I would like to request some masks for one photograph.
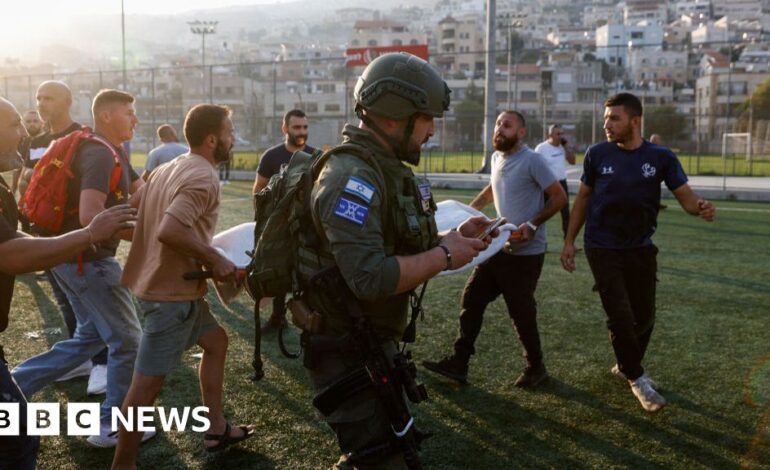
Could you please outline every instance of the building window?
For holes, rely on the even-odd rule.
[[[572,97],[572,93],[568,92],[558,92],[556,98],[557,102],[564,103],[572,102],[573,101]]]
[[[537,100],[537,92],[535,91],[521,91],[520,93],[520,97],[521,101],[525,102],[527,101],[531,102]]]
[[[567,84],[572,83],[572,74],[570,73],[557,73],[557,83]]]
[[[371,47],[377,46],[377,41],[373,39],[371,41],[370,39],[367,43],[368,46],[373,46]]]
[[[392,40],[392,46],[401,46],[403,43],[401,39],[396,39]]]
[[[339,112],[340,110],[340,105],[338,104],[325,104],[324,107],[324,111],[329,112]]]
[[[633,39],[644,39],[644,33],[640,31],[633,31],[630,36],[632,40]]]

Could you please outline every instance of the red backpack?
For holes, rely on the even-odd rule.
[[[108,148],[113,156],[115,165],[109,181],[109,191],[114,192],[119,185],[121,176],[120,156],[104,138],[93,133],[91,129],[84,127],[52,142],[36,166],[29,185],[22,199],[19,203],[19,209],[24,216],[37,226],[52,234],[60,233],[65,216],[77,214],[78,207],[71,208],[65,215],[67,204],[69,183],[75,178],[72,166],[73,160],[84,143],[93,142],[101,144]]]

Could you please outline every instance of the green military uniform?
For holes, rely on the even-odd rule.
[[[436,207],[427,183],[414,175],[411,169],[386,151],[369,131],[347,125],[343,131],[344,143],[363,146],[376,160],[379,170],[360,157],[352,154],[340,153],[332,155],[326,163],[313,189],[311,200],[314,221],[325,237],[318,268],[336,265],[353,294],[361,301],[362,308],[372,325],[387,343],[386,351],[393,354],[407,324],[409,293],[394,294],[400,277],[400,268],[395,256],[421,253],[437,246],[439,241],[433,215]],[[364,392],[345,403],[326,419],[337,432],[343,452],[348,452],[388,440],[389,424],[371,392]],[[323,336],[342,336],[352,328],[352,321],[348,313],[332,302],[324,292],[308,290],[307,300],[311,308],[322,313],[324,317]],[[319,365],[311,372],[316,389],[321,390],[360,365],[359,360],[331,351],[315,358]]]
[[[355,86],[356,113],[367,128],[359,128],[348,125],[343,130],[345,147],[329,155],[313,187],[310,198],[313,222],[322,239],[319,246],[299,250],[299,272],[304,281],[309,281],[307,274],[337,266],[342,279],[360,305],[360,311],[381,341],[386,360],[392,362],[407,324],[410,292],[395,294],[401,275],[397,255],[416,255],[436,247],[439,241],[434,215],[436,207],[428,183],[418,178],[402,161],[419,164],[419,149],[415,150],[412,136],[418,116],[441,117],[449,105],[449,89],[437,71],[423,60],[405,53],[381,55],[367,66]],[[355,466],[367,468],[404,468],[406,463],[399,447],[386,446],[387,451],[373,454],[366,453],[382,444],[393,443],[394,431],[383,404],[376,398],[373,386],[346,399],[325,418],[337,435],[341,450],[356,455]],[[355,329],[349,305],[344,305],[335,289],[313,288],[312,282],[307,282],[303,298],[310,308],[323,316],[322,336],[342,337]],[[315,388],[320,392],[362,366],[362,359],[349,352],[311,349],[312,363],[311,374]],[[390,135],[379,126],[373,115],[406,123],[400,136]]]

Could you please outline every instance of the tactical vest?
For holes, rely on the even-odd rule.
[[[403,255],[412,255],[424,252],[438,245],[439,239],[434,216],[436,208],[427,180],[416,176],[411,169],[398,160],[375,155],[367,151],[369,158],[364,158],[358,155],[338,154],[333,158],[357,158],[365,164],[375,167],[382,176],[385,194],[383,198],[382,223],[384,238],[384,248],[386,256]],[[409,292],[395,295],[376,303],[362,302],[365,312],[372,317],[373,324],[384,327],[385,331],[399,337],[406,325]],[[310,287],[306,293],[306,300],[311,308],[319,312],[328,319],[331,333],[341,329],[349,321],[343,307],[332,293]],[[298,272],[306,283],[316,273],[335,264],[328,246],[325,241],[320,250],[300,248]]]

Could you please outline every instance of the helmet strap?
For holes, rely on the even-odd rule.
[[[408,120],[404,135],[401,141],[398,140],[389,135],[367,115],[364,114],[361,107],[356,107],[355,111],[357,116],[367,127],[371,129],[392,147],[396,156],[400,160],[405,161],[415,166],[419,164],[420,154],[419,150],[410,154],[408,146],[414,127],[417,118],[417,114],[411,115]]]

